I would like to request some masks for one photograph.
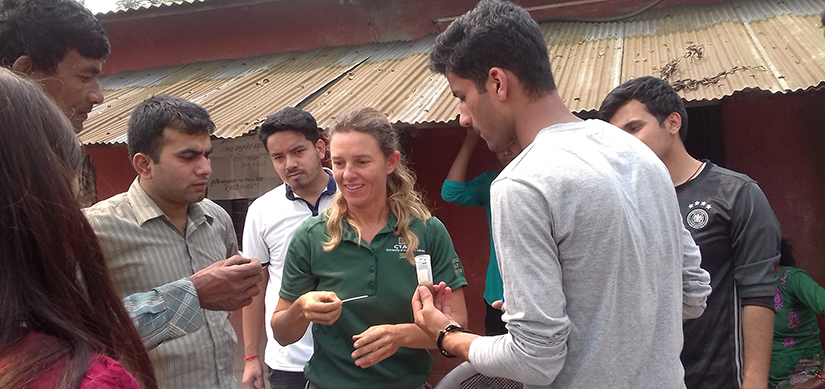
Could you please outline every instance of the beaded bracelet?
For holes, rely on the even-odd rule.
[[[457,325],[451,324],[446,327],[446,329],[439,332],[439,335],[437,339],[437,346],[439,350],[442,355],[448,358],[455,358],[456,356],[450,353],[443,349],[442,345],[443,339],[446,333],[453,332],[458,332],[471,333],[470,331]]]

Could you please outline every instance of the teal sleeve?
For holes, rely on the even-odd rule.
[[[825,290],[812,279],[806,271],[799,269],[793,269],[786,281],[786,288],[792,293],[804,304],[820,315],[825,315]]]
[[[492,182],[497,176],[499,172],[493,171],[481,174],[468,182],[461,182],[449,180],[445,180],[442,186],[442,199],[448,202],[461,206],[473,207],[476,206],[489,206],[490,200],[489,189]]]
[[[288,247],[284,265],[282,282],[279,296],[285,300],[294,301],[299,297],[304,294],[315,289],[317,285],[317,281],[313,275],[311,258],[312,254],[311,240],[309,228],[312,224],[312,217],[303,222],[296,231]]]
[[[425,224],[427,230],[425,234],[427,238],[426,246],[431,255],[434,281],[436,283],[443,281],[452,289],[456,289],[467,285],[463,266],[455,250],[450,236],[446,228],[440,220],[435,217],[431,217]]]

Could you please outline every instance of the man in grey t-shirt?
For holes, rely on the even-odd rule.
[[[477,129],[492,151],[498,151],[514,140],[521,152],[501,173],[491,186],[493,233],[503,281],[508,334],[492,337],[481,337],[458,330],[450,315],[450,290],[443,285],[436,286],[434,299],[426,288],[417,289],[412,302],[417,324],[436,341],[443,355],[465,358],[481,373],[524,381],[525,387],[584,388],[607,386],[618,388],[685,388],[679,355],[682,347],[682,319],[701,315],[710,290],[708,273],[699,267],[699,251],[681,224],[677,203],[666,168],[643,143],[599,120],[582,121],[570,113],[556,90],[541,30],[524,10],[508,2],[486,0],[457,20],[437,38],[430,59],[430,68],[445,75],[455,96],[460,99],[460,125]]]

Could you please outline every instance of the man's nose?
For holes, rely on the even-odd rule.
[[[286,168],[289,170],[294,168],[297,167],[297,158],[293,156],[288,155],[285,157],[286,163]]]
[[[92,88],[89,92],[89,101],[94,105],[102,104],[104,97],[98,82],[95,82],[92,87]]]
[[[459,122],[462,127],[471,127],[472,125],[472,121],[470,115],[464,113],[460,113],[459,116]]]
[[[211,164],[211,160],[208,158],[204,156],[205,157],[202,157],[199,163],[196,168],[196,175],[201,176],[207,175],[205,176],[211,175],[212,169]]]

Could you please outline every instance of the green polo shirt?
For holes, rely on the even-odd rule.
[[[362,369],[354,364],[351,354],[354,350],[352,337],[375,325],[414,322],[410,301],[418,283],[414,265],[410,264],[405,257],[407,247],[402,238],[393,234],[396,218],[390,214],[387,225],[378,232],[370,243],[359,239],[355,231],[344,219],[342,243],[330,252],[324,252],[322,244],[329,239],[326,226],[327,218],[324,214],[307,219],[297,230],[287,250],[280,297],[292,301],[310,291],[334,291],[340,299],[364,295],[370,297],[345,303],[340,318],[331,325],[313,324],[314,352],[304,370],[306,378],[321,388],[367,388],[406,389],[423,384],[432,371],[432,359],[427,350],[401,347],[394,355],[367,369]],[[438,218],[432,217],[428,221],[412,220],[410,228],[420,240],[414,254],[431,254],[434,282],[443,281],[453,289],[465,286],[464,270],[445,227]]]

